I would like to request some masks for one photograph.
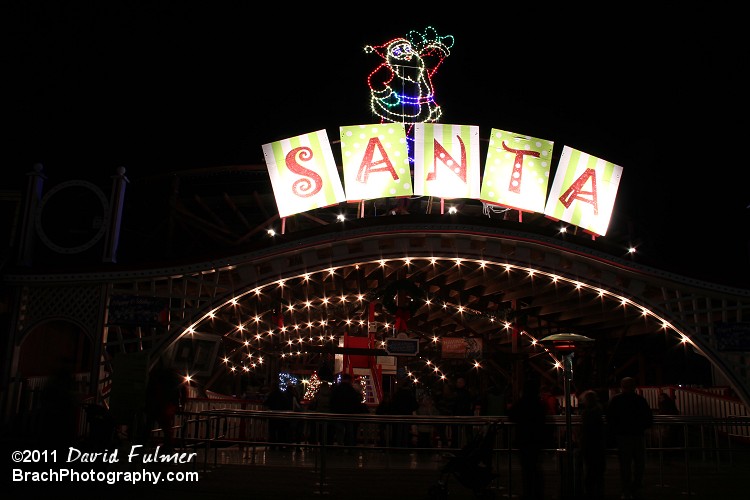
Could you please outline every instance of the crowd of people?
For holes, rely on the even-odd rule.
[[[646,434],[653,425],[653,411],[645,397],[637,393],[635,378],[623,377],[620,384],[620,391],[606,401],[595,390],[586,390],[578,395],[578,407],[575,411],[580,418],[570,438],[570,445],[574,451],[576,464],[574,482],[579,493],[577,497],[591,500],[604,499],[607,451],[611,442],[616,449],[620,476],[621,498],[629,500],[642,498],[646,455]],[[549,441],[554,428],[547,416],[560,414],[565,410],[553,401],[548,390],[540,388],[538,380],[533,377],[525,381],[521,395],[509,408],[509,419],[516,424],[515,442],[522,474],[522,499],[543,499],[546,493],[541,463],[544,450],[555,445]],[[659,413],[679,414],[673,399],[664,392],[660,396]]]
[[[608,450],[616,451],[621,499],[642,499],[646,456],[647,435],[654,426],[654,415],[680,415],[675,400],[666,392],[659,393],[657,406],[653,410],[644,396],[637,392],[635,378],[625,377],[620,380],[619,392],[609,398],[609,391],[586,390],[577,394],[577,407],[571,409],[577,416],[572,435],[567,436],[551,417],[565,412],[553,387],[536,376],[527,377],[517,398],[511,399],[510,387],[493,384],[481,392],[462,376],[440,381],[431,387],[419,386],[406,377],[399,378],[374,409],[364,403],[362,386],[347,373],[334,374],[327,368],[319,372],[320,384],[313,398],[305,402],[294,383],[282,387],[279,380],[272,381],[263,400],[264,407],[272,412],[307,411],[346,415],[372,413],[383,416],[506,416],[514,426],[512,430],[513,446],[521,468],[523,499],[541,499],[547,497],[542,466],[546,451],[569,446],[575,453],[575,483],[581,498],[592,500],[604,498]],[[445,447],[454,450],[464,448],[473,441],[477,426],[461,424],[459,419],[442,422],[431,422],[417,419],[414,423],[396,420],[377,422],[378,446],[424,449]],[[186,386],[180,374],[159,360],[149,374],[144,408],[146,432],[153,437],[154,428],[159,429],[160,443],[167,452],[175,449],[174,422],[186,399]],[[276,414],[268,417],[268,440],[270,448],[288,448],[296,443],[335,444],[349,448],[359,445],[360,424],[357,418],[345,418],[308,422]],[[63,415],[71,404],[64,396],[70,392],[64,384],[69,378],[59,377],[45,389],[44,403],[51,407],[50,414]],[[653,435],[661,449],[679,448],[683,439],[681,425],[667,421],[656,428]],[[58,438],[65,433],[56,432],[49,439]]]
[[[479,396],[478,392],[468,387],[464,377],[458,377],[430,388],[419,387],[406,377],[399,378],[395,383],[392,391],[387,392],[375,407],[370,407],[364,402],[362,388],[357,380],[346,372],[334,376],[330,369],[324,368],[317,373],[320,382],[313,396],[304,405],[296,387],[281,387],[277,380],[272,383],[262,399],[265,408],[274,411],[306,411],[342,414],[356,414],[371,413],[379,415],[408,416],[469,416],[481,413],[503,415],[507,406],[504,392],[492,391],[494,406],[485,404],[485,398]],[[398,422],[378,424],[378,446],[430,448],[446,447],[459,448],[469,443],[472,438],[472,425]],[[277,416],[268,420],[268,438],[273,448],[283,447],[284,443],[307,441],[318,444],[322,443],[324,433],[326,444],[336,444],[350,447],[357,445],[360,425],[354,420],[339,419],[329,422],[310,422],[302,428],[292,428],[291,420]]]
[[[607,454],[610,448],[616,449],[623,500],[642,498],[646,453],[646,434],[653,425],[653,414],[680,414],[673,399],[666,393],[660,394],[658,409],[652,410],[645,398],[636,391],[636,380],[630,377],[622,378],[619,392],[610,398],[591,389],[577,394],[578,407],[572,409],[578,416],[572,436],[557,434],[562,430],[547,417],[565,414],[559,397],[550,385],[541,384],[538,377],[528,377],[518,397],[511,401],[508,387],[491,387],[481,393],[468,385],[465,377],[457,377],[430,388],[418,387],[407,378],[398,379],[393,391],[387,394],[376,408],[368,408],[363,401],[363,393],[350,375],[343,372],[335,382],[331,373],[324,372],[317,392],[305,409],[300,406],[298,394],[293,389],[282,393],[276,385],[266,398],[266,407],[271,410],[299,410],[345,414],[374,413],[379,415],[454,416],[487,415],[507,416],[514,425],[513,438],[522,473],[522,499],[541,499],[547,496],[542,465],[545,451],[559,446],[555,439],[570,439],[570,445],[575,452],[575,482],[580,493],[579,498],[600,499],[604,497]],[[425,449],[441,447],[462,448],[471,442],[475,426],[450,422],[445,424],[418,420],[415,425],[407,422],[389,423],[379,422],[379,446],[411,447]],[[325,422],[329,444],[338,444],[349,447],[358,445],[358,422],[354,419]],[[269,424],[269,440],[274,443],[281,443],[300,438],[293,427],[284,426],[283,419],[270,419]],[[666,444],[674,444],[673,428],[669,427],[661,431]],[[322,437],[311,428],[308,438],[311,442],[321,442]]]

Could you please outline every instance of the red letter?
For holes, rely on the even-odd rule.
[[[311,148],[307,147],[293,148],[286,156],[285,159],[286,167],[292,172],[306,177],[298,180],[293,183],[292,189],[295,195],[305,198],[316,195],[322,188],[322,179],[319,174],[309,169],[305,168],[298,163],[296,158],[298,154],[301,161],[309,161],[313,156]]]
[[[593,204],[594,215],[598,215],[598,201],[596,184],[596,177],[595,170],[590,168],[585,170],[581,176],[571,185],[559,199],[566,208],[569,208],[573,200],[577,200]],[[591,191],[583,191],[584,184],[591,179],[592,185]],[[589,198],[580,195],[586,195],[591,197]]]
[[[524,155],[528,155],[539,158],[540,153],[535,151],[521,150],[512,149],[506,146],[505,142],[503,140],[502,145],[503,149],[509,152],[515,153],[516,156],[514,160],[514,164],[511,179],[509,185],[509,191],[516,193],[520,193],[521,189],[522,174],[522,170]]]
[[[426,181],[435,180],[437,176],[437,162],[439,157],[442,162],[448,166],[448,160],[451,160],[456,163],[444,147],[436,140],[434,142],[433,171],[428,174]],[[461,147],[461,161],[459,165],[460,168],[457,174],[465,184],[466,182],[466,155],[465,146],[460,136],[456,135]],[[455,170],[449,166],[453,172]]]
[[[393,180],[398,180],[399,178],[393,167],[387,154],[378,138],[374,137],[369,139],[367,147],[357,175],[356,180],[366,184],[370,173],[383,171],[391,173]],[[374,152],[376,145],[378,147],[382,159],[378,162],[373,161]],[[386,166],[376,167],[373,166],[382,163]]]

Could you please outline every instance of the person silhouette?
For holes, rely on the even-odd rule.
[[[544,476],[541,466],[541,457],[544,446],[547,413],[546,408],[540,397],[540,385],[537,379],[532,378],[525,380],[520,398],[512,404],[508,411],[509,418],[515,425],[515,442],[518,452],[521,467],[522,481],[522,499],[527,500],[539,500],[544,498]]]
[[[319,373],[320,383],[316,392],[308,408],[311,412],[329,413],[333,410],[331,408],[332,386],[332,374],[322,371]],[[328,421],[319,421],[317,422],[312,422],[312,441],[319,444],[333,444],[333,435],[329,430]]]
[[[604,498],[604,482],[606,466],[606,437],[605,432],[604,409],[596,392],[588,389],[579,396],[579,413],[581,422],[576,438],[576,443],[580,460],[582,466],[584,499],[599,500]]]
[[[398,381],[398,387],[393,396],[391,404],[391,413],[394,415],[411,415],[415,414],[419,406],[416,396],[414,386],[406,376]],[[394,428],[394,445],[400,447],[409,447],[411,444],[411,431],[412,425],[408,422],[397,422]]]
[[[277,450],[279,447],[284,448],[291,440],[291,428],[289,420],[285,418],[275,417],[268,419],[268,438],[270,443],[270,450]],[[282,389],[280,382],[278,380],[274,380],[264,402],[264,406],[269,410],[274,411],[292,411],[294,403],[291,391]]]
[[[419,423],[417,426],[417,446],[421,448],[430,448],[434,446],[435,430],[435,426],[431,423]],[[424,394],[420,400],[416,411],[416,415],[425,416],[436,416],[440,414],[439,410],[435,407],[433,397],[428,394]]]
[[[608,427],[615,436],[618,452],[622,493],[622,499],[637,499],[642,495],[643,478],[645,469],[646,449],[645,431],[653,425],[653,413],[646,399],[636,392],[636,380],[631,377],[624,377],[621,381],[620,386],[621,392],[612,397],[607,405],[606,414]]]
[[[474,397],[468,387],[464,377],[458,377],[455,382],[453,404],[452,410],[451,414],[455,416],[471,416],[474,414],[475,402]],[[455,425],[453,428],[453,446],[461,448],[472,442],[473,438],[473,428],[469,425]]]
[[[187,399],[187,389],[184,383],[184,379],[173,369],[166,365],[163,358],[159,358],[157,364],[148,376],[147,389],[146,411],[147,421],[146,429],[150,434],[156,422],[162,431],[163,439],[163,444],[165,451],[170,452],[174,450],[174,428],[176,416]]]
[[[681,445],[684,438],[680,424],[666,424],[659,427],[659,434],[661,438],[660,446],[666,448],[675,448]],[[663,415],[679,415],[680,413],[675,401],[668,393],[660,392],[658,400],[658,414]],[[665,455],[669,456],[671,453],[671,449]]]
[[[332,390],[330,403],[332,412],[342,414],[354,414],[363,413],[364,409],[363,397],[362,393],[355,388],[350,374],[342,373],[339,383],[335,384]],[[335,435],[337,444],[349,447],[357,446],[358,423],[352,420],[345,420],[347,421],[337,422]]]

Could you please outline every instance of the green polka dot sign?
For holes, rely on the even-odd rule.
[[[412,196],[413,189],[404,124],[386,123],[373,125],[347,126],[340,126],[341,148],[346,196],[349,201],[378,198]]]
[[[318,131],[263,145],[263,150],[280,216],[285,217],[298,213],[333,205],[346,200],[326,130]]]
[[[392,123],[340,126],[343,184],[334,157],[333,148],[324,130],[266,144],[263,148],[280,216],[284,217],[346,201],[353,202],[370,199],[419,195],[444,199],[475,198],[485,203],[528,212],[544,213],[547,217],[573,224],[594,235],[606,235],[622,173],[622,167],[564,145],[551,185],[553,141],[492,128],[483,173],[480,161],[479,130],[478,126],[423,123],[414,124],[414,161],[410,162],[405,124]]]
[[[489,140],[489,144],[485,166],[485,171],[480,198],[487,203],[533,212],[543,212],[545,204],[550,173],[553,142],[547,140],[496,129],[492,129]]]

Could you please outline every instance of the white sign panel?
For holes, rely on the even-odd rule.
[[[553,145],[552,141],[532,137],[492,128],[482,182],[480,199],[485,202],[521,210],[540,213],[544,211],[551,168]]]
[[[342,160],[346,197],[348,201],[356,201],[379,198],[411,196],[413,191],[405,128],[403,124],[386,123],[378,124],[340,127]]]
[[[480,165],[479,127],[467,125],[455,125],[428,123],[417,123],[414,127],[414,194],[446,198],[478,198],[480,191]]]
[[[318,131],[263,145],[263,150],[271,181],[280,217],[285,217],[298,213],[337,204],[346,200],[333,153],[325,130]]]
[[[605,235],[609,224],[622,172],[622,167],[566,146],[564,146],[544,212],[547,216],[573,224],[595,234]]]

